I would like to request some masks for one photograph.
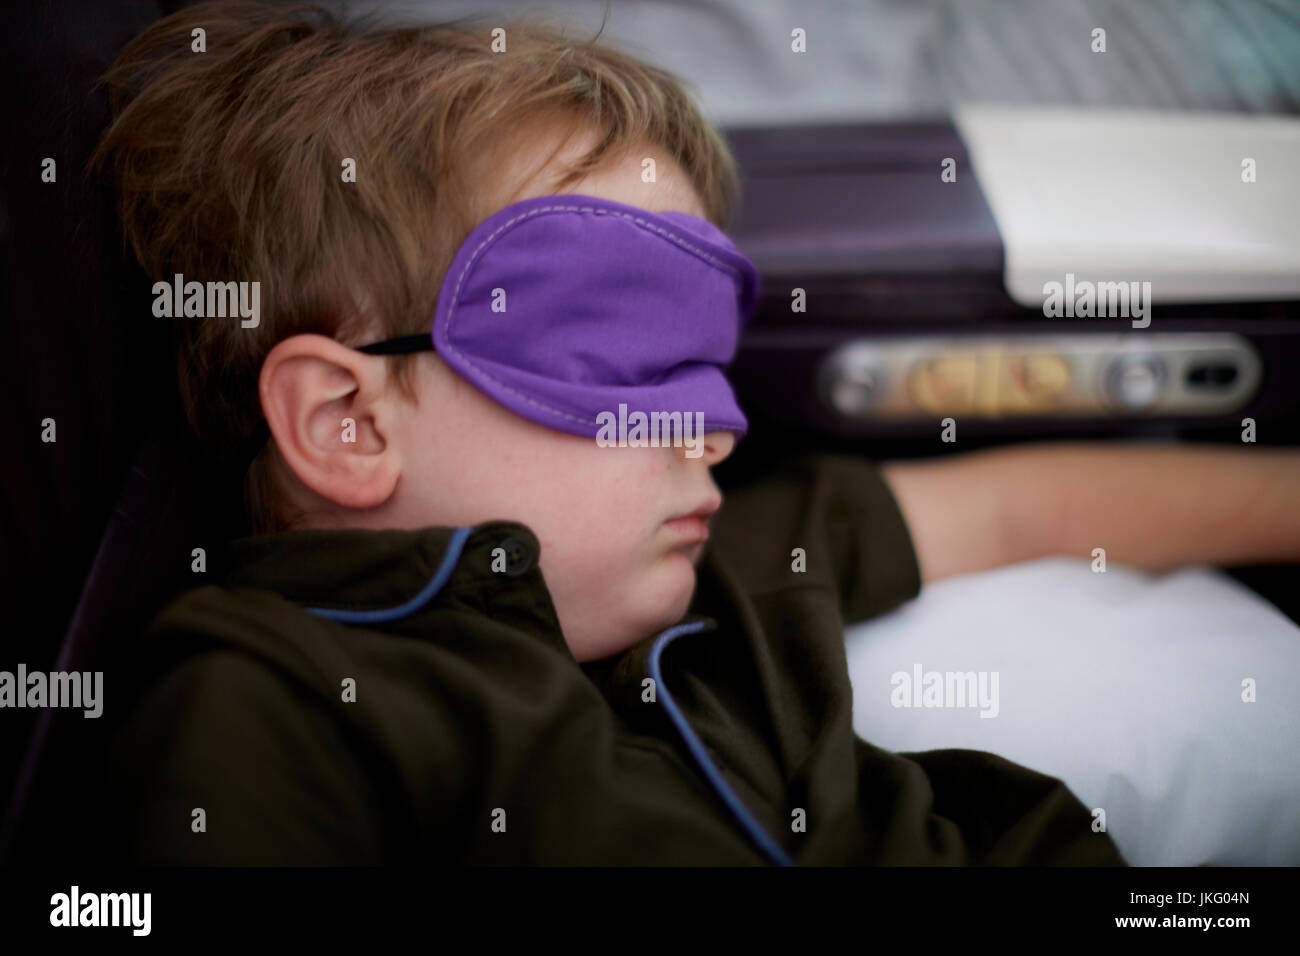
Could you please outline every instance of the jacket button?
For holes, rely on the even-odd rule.
[[[515,537],[510,537],[501,542],[500,547],[504,550],[506,558],[506,575],[512,577],[516,577],[528,571],[532,566],[534,559],[533,551],[525,541]]]

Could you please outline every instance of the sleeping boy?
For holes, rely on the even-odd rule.
[[[724,373],[759,291],[755,268],[723,232],[737,183],[733,158],[674,77],[604,45],[575,41],[539,21],[361,31],[326,16],[223,3],[192,6],[161,21],[124,48],[111,74],[115,112],[97,157],[117,188],[126,238],[151,278],[260,282],[260,321],[177,319],[180,393],[196,435],[215,455],[251,457],[244,491],[251,533],[230,543],[227,578],[180,596],[130,649],[141,687],[110,749],[121,851],[130,861],[163,864],[1123,864],[1112,840],[1060,780],[971,749],[891,754],[854,735],[843,628],[910,600],[927,581],[1042,556],[1106,549],[1110,560],[1145,568],[1300,558],[1300,463],[1293,452],[1053,445],[881,466],[847,455],[803,454],[723,497],[710,473],[748,429]]]

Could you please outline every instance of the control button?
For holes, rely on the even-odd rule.
[[[884,380],[883,370],[873,364],[849,360],[833,370],[829,385],[829,398],[834,409],[845,416],[858,417],[864,415],[879,398]]]
[[[1041,398],[1054,397],[1068,390],[1070,383],[1070,370],[1065,360],[1058,355],[1033,355],[1025,357],[1023,368],[1023,385],[1026,393],[1033,398]]]
[[[1122,406],[1133,409],[1145,408],[1155,403],[1163,393],[1166,376],[1166,365],[1160,357],[1152,355],[1131,355],[1118,358],[1107,370],[1105,388],[1111,400]]]
[[[977,380],[977,356],[967,354],[949,356],[928,360],[918,366],[910,379],[910,391],[915,402],[930,413],[955,413],[969,411],[974,405]]]
[[[1191,368],[1187,375],[1188,385],[1203,387],[1222,388],[1230,386],[1236,381],[1238,374],[1237,366],[1229,363],[1221,362],[1212,364],[1203,364]]]
[[[500,547],[505,551],[506,563],[505,575],[512,577],[517,577],[528,571],[532,567],[535,557],[532,549],[528,543],[517,537],[510,537],[501,542]]]
[[[1058,355],[1047,354],[1009,355],[1004,366],[1004,383],[1005,405],[1008,409],[1022,412],[1048,410],[1056,407],[1055,399],[1065,394],[1070,388],[1070,370],[1066,361]]]

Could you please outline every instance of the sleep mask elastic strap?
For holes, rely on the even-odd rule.
[[[426,332],[421,334],[404,336],[385,340],[356,348],[356,350],[370,354],[381,355],[407,354],[423,351],[436,351],[430,334]]]

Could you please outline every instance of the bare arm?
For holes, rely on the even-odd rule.
[[[889,462],[881,467],[907,522],[917,552],[923,582],[1050,555],[1090,556],[1094,548],[1105,548],[1107,561],[1159,572],[1187,564],[1231,565],[1300,561],[1300,450],[1155,444],[1055,443],[997,449],[929,462]]]

